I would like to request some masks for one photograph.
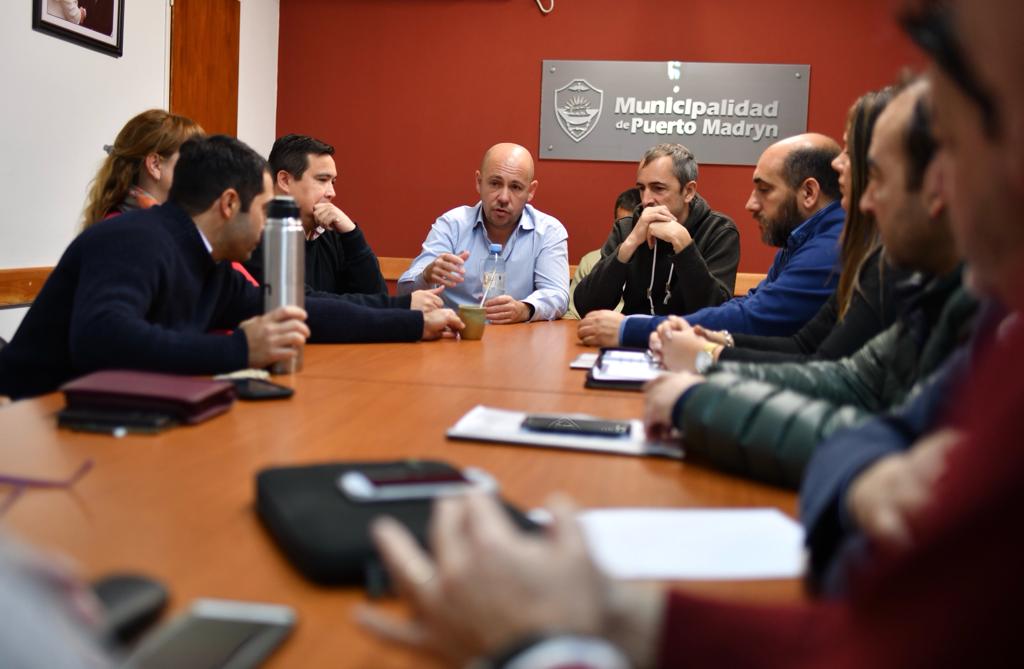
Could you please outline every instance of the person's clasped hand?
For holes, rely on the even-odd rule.
[[[666,341],[671,340],[675,333],[690,329],[690,325],[684,318],[670,314],[656,329],[649,337],[649,349],[656,359],[660,360],[660,356],[663,344]]]
[[[695,329],[692,328],[675,332],[671,338],[662,341],[659,352],[657,356],[666,369],[673,372],[696,372],[696,360],[699,352],[714,344],[697,334]]]
[[[674,253],[678,253],[692,243],[692,238],[684,226],[674,217],[666,206],[661,205],[644,209],[641,219],[651,211],[652,217],[646,227],[646,240],[649,247],[653,249],[659,239],[672,245]]]

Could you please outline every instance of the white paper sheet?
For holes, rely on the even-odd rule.
[[[569,365],[571,369],[589,369],[593,367],[597,359],[598,355],[597,353],[580,353],[575,359],[571,361]]]
[[[678,442],[654,442],[646,440],[642,420],[631,420],[631,433],[626,437],[611,437],[584,435],[572,435],[531,431],[522,427],[521,423],[526,416],[526,412],[498,409],[477,405],[460,419],[446,434],[450,438],[488,441],[554,448],[591,451],[639,456],[652,455],[681,459],[682,451]],[[582,414],[564,414],[580,418],[595,418]]]
[[[615,508],[583,511],[579,517],[595,560],[609,575],[622,579],[647,580],[749,580],[795,578],[804,572],[803,530],[800,525],[778,510],[770,508],[716,509]]]

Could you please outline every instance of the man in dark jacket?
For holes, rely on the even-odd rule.
[[[335,150],[333,146],[310,136],[291,134],[276,139],[269,157],[269,162],[275,194],[293,196],[300,210],[300,216],[306,237],[305,248],[306,295],[334,298],[373,307],[429,310],[443,306],[438,291],[415,291],[411,296],[390,297],[377,260],[362,231],[347,214],[333,203],[337,170],[333,157]],[[258,283],[263,283],[263,242],[243,265]]]
[[[630,217],[617,220],[601,251],[602,258],[576,288],[574,302],[581,316],[596,309],[612,309],[623,299],[623,314],[681,314],[720,304],[732,298],[740,252],[738,231],[730,218],[712,209],[697,192],[698,164],[690,150],[679,144],[661,144],[647,150],[640,163],[636,181],[642,204]]]
[[[291,305],[263,314],[263,293],[230,267],[231,261],[245,261],[259,242],[265,219],[264,207],[273,194],[265,160],[238,140],[224,136],[193,138],[182,146],[167,204],[129,213],[88,228],[73,241],[42,288],[11,342],[0,351],[0,394],[16,399],[51,392],[73,377],[103,369],[135,369],[184,374],[216,374],[248,367],[259,368],[293,357],[307,338],[321,342],[392,342],[439,338],[447,328],[462,329],[462,323],[451,310],[376,309],[331,299],[307,298],[305,310]],[[217,330],[233,330],[230,335],[210,333]]]

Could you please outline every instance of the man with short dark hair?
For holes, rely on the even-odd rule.
[[[462,323],[450,310],[420,311],[372,309],[338,300],[308,298],[305,310],[286,306],[263,315],[263,293],[231,268],[231,261],[245,261],[258,244],[265,221],[264,206],[273,194],[266,161],[245,144],[226,136],[192,138],[182,146],[167,204],[132,212],[88,228],[72,242],[38,295],[11,342],[0,351],[0,393],[15,399],[51,392],[71,378],[100,369],[139,369],[189,374],[213,374],[249,367],[259,368],[292,357],[307,338],[322,342],[403,341],[438,338],[450,328],[461,329]],[[209,334],[216,330],[233,330],[231,335]]]
[[[738,231],[730,218],[711,209],[697,191],[698,165],[692,153],[682,144],[660,144],[646,151],[638,167],[636,187],[643,207],[616,221],[601,251],[601,259],[580,282],[573,294],[573,304],[581,315],[600,309],[611,309],[622,300],[624,314],[670,314],[691,313],[705,307],[718,305],[732,297],[740,252]]]
[[[564,319],[579,320],[581,316],[574,303],[573,296],[576,288],[580,283],[594,268],[601,258],[601,249],[595,249],[583,255],[580,259],[570,284],[569,291],[569,308],[563,316]],[[640,198],[639,191],[634,187],[624,191],[617,197],[613,210],[614,214],[613,226],[617,226],[622,221],[632,220],[633,212],[640,204]],[[622,312],[623,304],[621,298],[614,307],[615,311]]]
[[[339,298],[366,306],[429,310],[443,305],[436,291],[420,291],[410,296],[390,297],[376,257],[360,229],[347,214],[333,203],[337,170],[333,156],[336,150],[333,146],[310,136],[290,134],[276,140],[268,158],[276,195],[291,195],[296,201],[306,237],[305,250],[305,278],[307,295]],[[244,265],[258,282],[263,283],[263,253],[260,245]]]
[[[615,204],[615,221],[631,216],[633,211],[640,203],[640,193],[634,186],[622,192],[617,198]]]
[[[765,279],[746,295],[686,315],[687,322],[707,329],[775,336],[792,334],[811,318],[832,293],[838,280],[838,239],[846,216],[839,203],[838,177],[830,163],[840,151],[834,140],[820,134],[810,133],[784,139],[769,147],[762,153],[753,175],[754,187],[746,206],[760,226],[763,241],[781,247]],[[578,333],[584,344],[605,346],[619,344],[646,347],[648,338],[665,317],[627,316],[606,311],[595,311],[579,324]]]

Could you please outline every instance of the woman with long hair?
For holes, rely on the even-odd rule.
[[[137,209],[144,209],[166,202],[173,180],[173,172],[181,145],[190,138],[205,133],[199,124],[189,118],[158,109],[150,109],[130,119],[118,134],[113,145],[104,147],[108,154],[92,183],[84,213],[84,229],[102,220]],[[253,285],[259,285],[240,263],[234,261],[231,265]]]
[[[118,134],[113,145],[105,147],[108,154],[91,184],[84,214],[84,227],[88,228],[103,219],[135,209],[145,208],[162,203],[167,199],[180,146],[189,138],[203,133],[202,128],[189,118],[153,108],[130,119]]]
[[[844,149],[833,162],[833,168],[837,171],[842,195],[841,204],[847,214],[840,240],[841,271],[836,296],[837,300],[838,320],[842,320],[849,308],[854,292],[858,289],[860,272],[864,263],[880,246],[874,215],[860,209],[860,201],[868,183],[868,166],[867,155],[875,121],[894,94],[891,86],[878,91],[865,93],[850,108],[844,133]]]

